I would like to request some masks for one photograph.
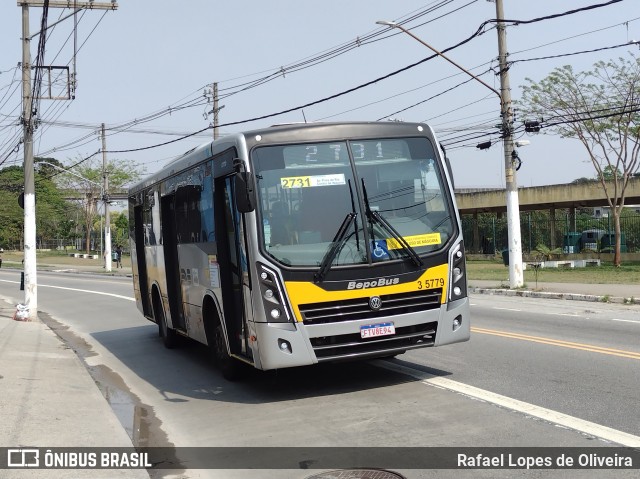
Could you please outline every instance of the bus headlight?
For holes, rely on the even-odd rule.
[[[449,296],[451,301],[463,298],[467,296],[466,266],[464,250],[464,246],[461,241],[453,250],[451,263],[450,282],[450,292]]]
[[[289,311],[283,289],[275,273],[264,266],[258,263],[260,289],[265,313],[267,314],[266,320],[269,322],[290,322],[292,317]]]

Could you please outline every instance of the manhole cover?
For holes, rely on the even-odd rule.
[[[404,476],[392,471],[377,469],[339,469],[341,470],[336,470],[324,472],[310,476],[306,479],[405,479]]]

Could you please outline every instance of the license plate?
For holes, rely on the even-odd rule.
[[[393,323],[383,323],[381,324],[377,324],[362,326],[361,329],[361,338],[371,338],[375,337],[391,335],[395,334],[395,328]]]

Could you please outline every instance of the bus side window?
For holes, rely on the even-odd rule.
[[[215,241],[215,227],[213,201],[213,182],[211,176],[205,176],[202,189],[200,193],[200,209],[201,237],[201,242],[211,242]]]

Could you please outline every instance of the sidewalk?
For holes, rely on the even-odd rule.
[[[39,320],[26,322],[12,320],[16,305],[0,296],[0,447],[22,448],[37,447],[45,448],[74,447],[132,447],[132,442],[96,385],[82,361],[52,330]],[[1,471],[2,478],[123,478],[148,479],[149,475],[144,469],[55,469],[6,469]]]
[[[619,303],[640,305],[640,285],[610,284],[589,284],[567,283],[540,282],[529,286],[525,289],[510,290],[508,283],[489,280],[468,280],[470,293],[491,294],[552,299],[562,299],[586,301]]]

